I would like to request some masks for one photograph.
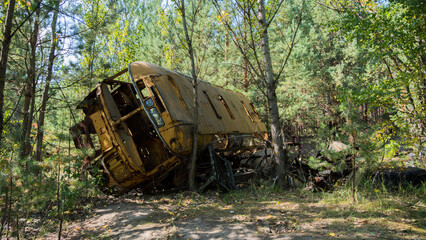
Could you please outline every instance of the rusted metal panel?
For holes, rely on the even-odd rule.
[[[86,142],[91,139],[90,135],[97,135],[101,148],[96,150],[96,156],[90,156],[91,164],[100,163],[107,179],[103,183],[105,188],[112,189],[117,192],[123,192],[136,187],[146,188],[150,186],[154,186],[163,179],[170,178],[169,182],[179,185],[185,184],[186,168],[182,164],[189,155],[192,147],[193,106],[193,94],[191,78],[173,71],[144,62],[129,63],[128,71],[133,83],[116,81],[115,77],[124,74],[124,70],[101,82],[78,106],[86,114],[86,119],[71,129],[77,146],[94,147]],[[226,162],[222,163],[222,158],[215,155],[211,149],[217,149],[226,150],[227,154],[244,150],[251,150],[262,145],[262,141],[253,141],[254,137],[261,138],[266,137],[266,128],[253,107],[245,96],[202,81],[199,85],[199,135],[197,144],[201,152],[210,149],[210,156],[216,156],[210,164],[220,164],[205,168],[205,162],[199,160],[198,167],[201,174],[215,170],[216,181],[233,173],[228,171],[225,175],[217,172],[220,166],[232,166]],[[223,183],[223,186],[233,186],[229,183]],[[81,139],[81,134],[88,136]]]
[[[199,94],[199,131],[201,135],[227,134],[231,133],[246,134],[257,134],[261,135],[266,133],[266,128],[259,118],[251,108],[248,108],[248,114],[243,106],[251,106],[249,100],[244,96],[223,88],[201,81],[198,86],[198,92],[207,94]],[[143,78],[144,75],[152,76],[150,86],[154,84],[160,93],[165,104],[168,108],[176,110],[170,113],[177,125],[185,126],[193,124],[193,92],[191,79],[187,76],[144,62],[136,62],[129,65],[133,79]],[[215,138],[206,138],[206,142],[200,142],[199,147],[203,146]],[[164,138],[169,139],[174,136],[164,132]],[[213,108],[217,111],[221,118],[216,117]],[[207,96],[209,97],[213,105],[211,105]],[[172,92],[179,92],[179,96]],[[169,78],[176,84],[172,84]],[[184,149],[190,149],[190,145]],[[178,97],[179,101],[175,101]],[[186,103],[183,106],[182,102]]]

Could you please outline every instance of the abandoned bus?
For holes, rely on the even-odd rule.
[[[134,62],[129,64],[128,68],[100,82],[94,90],[87,95],[77,108],[83,110],[85,118],[70,129],[77,148],[92,148],[94,153],[85,158],[85,166],[98,166],[103,175],[102,189],[111,192],[118,193],[137,188],[147,189],[154,187],[162,181],[175,186],[183,186],[187,181],[187,164],[183,164],[188,158],[192,149],[192,134],[194,109],[192,79],[185,75],[145,62]],[[209,182],[225,178],[228,188],[232,188],[232,174],[229,161],[219,157],[222,163],[212,153],[201,155],[212,149],[219,150],[228,154],[261,147],[263,144],[262,139],[267,137],[266,129],[254,107],[244,95],[201,81],[198,85],[199,96],[198,149],[201,157],[197,160],[196,175],[212,175],[203,179]],[[127,71],[130,76],[130,82],[114,80]]]

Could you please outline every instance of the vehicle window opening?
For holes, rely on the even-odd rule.
[[[165,125],[163,120],[162,119],[158,111],[155,107],[151,108],[150,107],[149,111],[151,115],[154,119],[154,121],[156,124],[158,128],[159,128]]]
[[[231,118],[232,119],[234,120],[235,118],[228,105],[222,96],[219,95],[218,98],[224,106],[226,109]]]
[[[131,104],[136,108],[140,105],[140,101],[137,100],[140,99],[136,97],[136,93],[133,88],[132,85],[128,84],[127,86],[123,88],[122,92],[126,95],[127,95],[129,99]]]
[[[253,123],[254,121],[254,120],[250,114],[243,101],[241,101],[242,104],[248,117],[250,118]]]
[[[145,100],[145,103],[146,107],[150,108],[150,107],[154,106],[154,103],[152,99],[151,98],[147,98],[149,99]]]
[[[110,92],[114,92],[112,91],[117,90],[115,89],[116,85],[114,84],[107,84],[107,87]]]
[[[205,91],[203,91],[203,92],[207,99],[211,107],[215,114],[218,119],[222,119],[222,118],[218,112],[217,111],[213,104],[213,103],[210,98],[207,92]]]
[[[252,103],[250,103],[250,105],[253,111],[258,119],[261,119],[259,114],[256,109]]]
[[[88,157],[87,159],[90,161],[94,159],[101,154],[101,144],[98,136],[96,133],[92,120],[87,116],[83,121],[76,125],[71,128],[71,132],[75,146],[79,149],[86,148],[86,153]]]
[[[125,88],[121,88],[114,92],[113,95],[114,100],[119,110],[121,115],[124,116],[132,111],[137,108],[137,106],[131,98],[131,95],[127,93],[129,92],[123,91],[127,89]]]
[[[152,92],[154,100],[161,113],[165,111],[165,107],[162,101],[160,99],[157,91],[153,86],[151,87],[150,88],[151,92]]]
[[[145,88],[141,89],[141,92],[142,96],[144,99],[149,97],[150,95],[148,89],[144,87]]]
[[[132,138],[134,143],[138,149],[143,149],[147,142],[152,142],[158,137],[155,132],[151,123],[147,124],[140,124],[142,120],[143,123],[149,122],[144,111],[139,111],[139,114],[135,114],[124,121],[126,125],[120,125],[120,127],[127,127],[129,133]],[[127,114],[131,110],[128,105],[132,105],[135,110],[138,106],[133,104],[138,102],[135,94],[136,92],[134,88],[122,87],[112,93],[115,102],[118,108],[120,109],[123,116]],[[154,103],[154,93],[153,89],[148,89],[144,84],[139,83],[138,87],[145,104],[148,109],[148,115],[152,116],[153,124],[158,127],[163,127],[165,124]],[[138,152],[146,170],[149,171],[153,169],[158,165],[150,157],[153,152],[146,149]],[[159,147],[158,151],[154,150],[155,154],[158,154],[162,151]],[[95,147],[100,144],[94,144]]]
[[[95,152],[101,149],[101,146],[99,138],[97,134],[95,133],[91,134],[89,134],[91,135],[87,137],[89,137],[92,144],[93,144],[93,148]]]

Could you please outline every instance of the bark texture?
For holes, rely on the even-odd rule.
[[[9,0],[9,2],[6,15],[5,22],[3,37],[1,52],[0,65],[0,146],[2,145],[3,141],[2,142],[4,123],[3,124],[4,112],[4,92],[6,77],[7,63],[10,45],[11,42],[12,22],[14,14],[15,4],[15,0]]]
[[[193,46],[192,45],[192,40],[189,35],[187,25],[185,10],[185,0],[182,0],[180,8],[181,8],[183,26],[188,49],[189,56],[191,61],[191,71],[193,83],[193,92],[194,96],[193,101],[194,105],[193,122],[193,140],[191,157],[190,161],[189,182],[189,189],[193,191],[197,190],[196,189],[195,182],[195,170],[197,154],[198,148],[197,150],[198,134],[198,83],[194,58]]]
[[[36,18],[31,32],[30,41],[30,48],[29,65],[27,68],[27,75],[28,75],[25,87],[23,113],[22,111],[23,119],[21,135],[21,142],[22,142],[20,154],[22,158],[23,157],[28,156],[31,152],[30,134],[34,108],[34,101],[36,78],[36,54],[38,41],[39,27],[39,22],[40,8],[37,8],[36,13]]]
[[[286,172],[288,167],[288,161],[285,154],[284,150],[283,141],[280,136],[281,130],[278,107],[276,92],[276,83],[274,79],[273,72],[272,62],[270,54],[269,40],[268,33],[268,28],[266,18],[264,0],[258,0],[258,20],[261,27],[262,35],[261,43],[266,79],[267,88],[268,108],[271,128],[271,132],[273,149],[275,155],[276,167],[276,172],[280,180],[281,180],[286,176]]]
[[[50,82],[51,84],[53,66],[55,58],[55,50],[57,45],[56,32],[56,27],[57,23],[60,0],[58,0],[55,4],[51,26],[51,30],[52,34],[51,39],[51,46],[49,54],[47,74],[44,87],[41,104],[41,108],[39,116],[37,132],[36,160],[41,162],[42,151],[44,132],[44,124],[46,109],[46,104],[48,100],[49,96]]]

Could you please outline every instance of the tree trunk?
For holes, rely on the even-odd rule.
[[[39,15],[40,11],[39,8],[36,11],[36,18],[34,22],[34,26],[31,33],[30,42],[30,65],[27,72],[28,75],[26,84],[25,89],[24,106],[23,111],[23,119],[21,137],[22,142],[20,155],[23,157],[27,156],[31,153],[30,136],[32,120],[33,110],[33,100],[36,81],[36,55],[38,38],[39,26]]]
[[[248,90],[248,61],[246,57],[244,57],[244,90],[247,94]]]
[[[59,161],[58,164],[58,168],[57,185],[57,204],[58,202],[57,211],[57,217],[59,221],[58,239],[59,240],[61,240],[62,228],[63,222],[63,218],[61,208],[62,207],[61,200],[60,188],[61,172],[61,165]],[[59,6],[58,4],[57,6]]]
[[[191,62],[191,71],[193,82],[193,95],[194,93],[193,101],[194,105],[193,128],[193,140],[191,158],[190,162],[189,183],[189,189],[193,191],[197,190],[196,189],[195,182],[195,169],[197,154],[198,130],[198,83],[195,66],[194,56],[192,44],[192,40],[190,39],[188,31],[187,26],[185,11],[185,0],[182,0],[181,3],[182,20],[186,39],[188,46],[188,50]]]
[[[5,193],[4,206],[3,211],[3,215],[1,221],[0,234],[0,238],[1,240],[2,236],[4,228],[7,218],[8,214],[8,210],[9,194],[9,186],[7,185],[4,187],[6,188]]]
[[[248,90],[248,60],[246,56],[244,56],[244,90],[247,94]],[[247,24],[245,19],[243,20],[244,34],[244,39],[247,39],[246,28],[247,28]],[[246,52],[247,52],[247,45],[246,41],[244,41],[243,46],[243,51]]]
[[[36,160],[41,161],[44,130],[44,122],[45,116],[46,106],[49,96],[49,92],[50,84],[52,77],[52,73],[53,65],[55,58],[55,49],[57,45],[56,34],[56,26],[58,15],[60,0],[56,1],[51,26],[52,35],[51,38],[51,47],[49,55],[47,75],[46,77],[44,89],[42,97],[41,106],[41,110],[39,116],[37,132],[37,137]]]
[[[264,0],[258,0],[258,19],[261,26],[262,32],[261,38],[262,36],[261,44],[264,64],[265,66],[265,71],[267,87],[268,107],[271,127],[272,143],[275,156],[276,168],[276,172],[281,182],[283,182],[284,177],[287,175],[288,164],[288,160],[285,153],[282,139],[280,136],[281,130],[277,100],[276,91],[276,84],[274,80],[272,64],[270,53],[269,42],[265,12]]]
[[[9,0],[6,16],[4,30],[2,45],[0,63],[0,148],[3,143],[2,137],[3,129],[3,121],[4,113],[3,115],[4,99],[4,92],[7,64],[9,49],[11,41],[11,37],[12,23],[14,12],[15,4],[15,0]]]

